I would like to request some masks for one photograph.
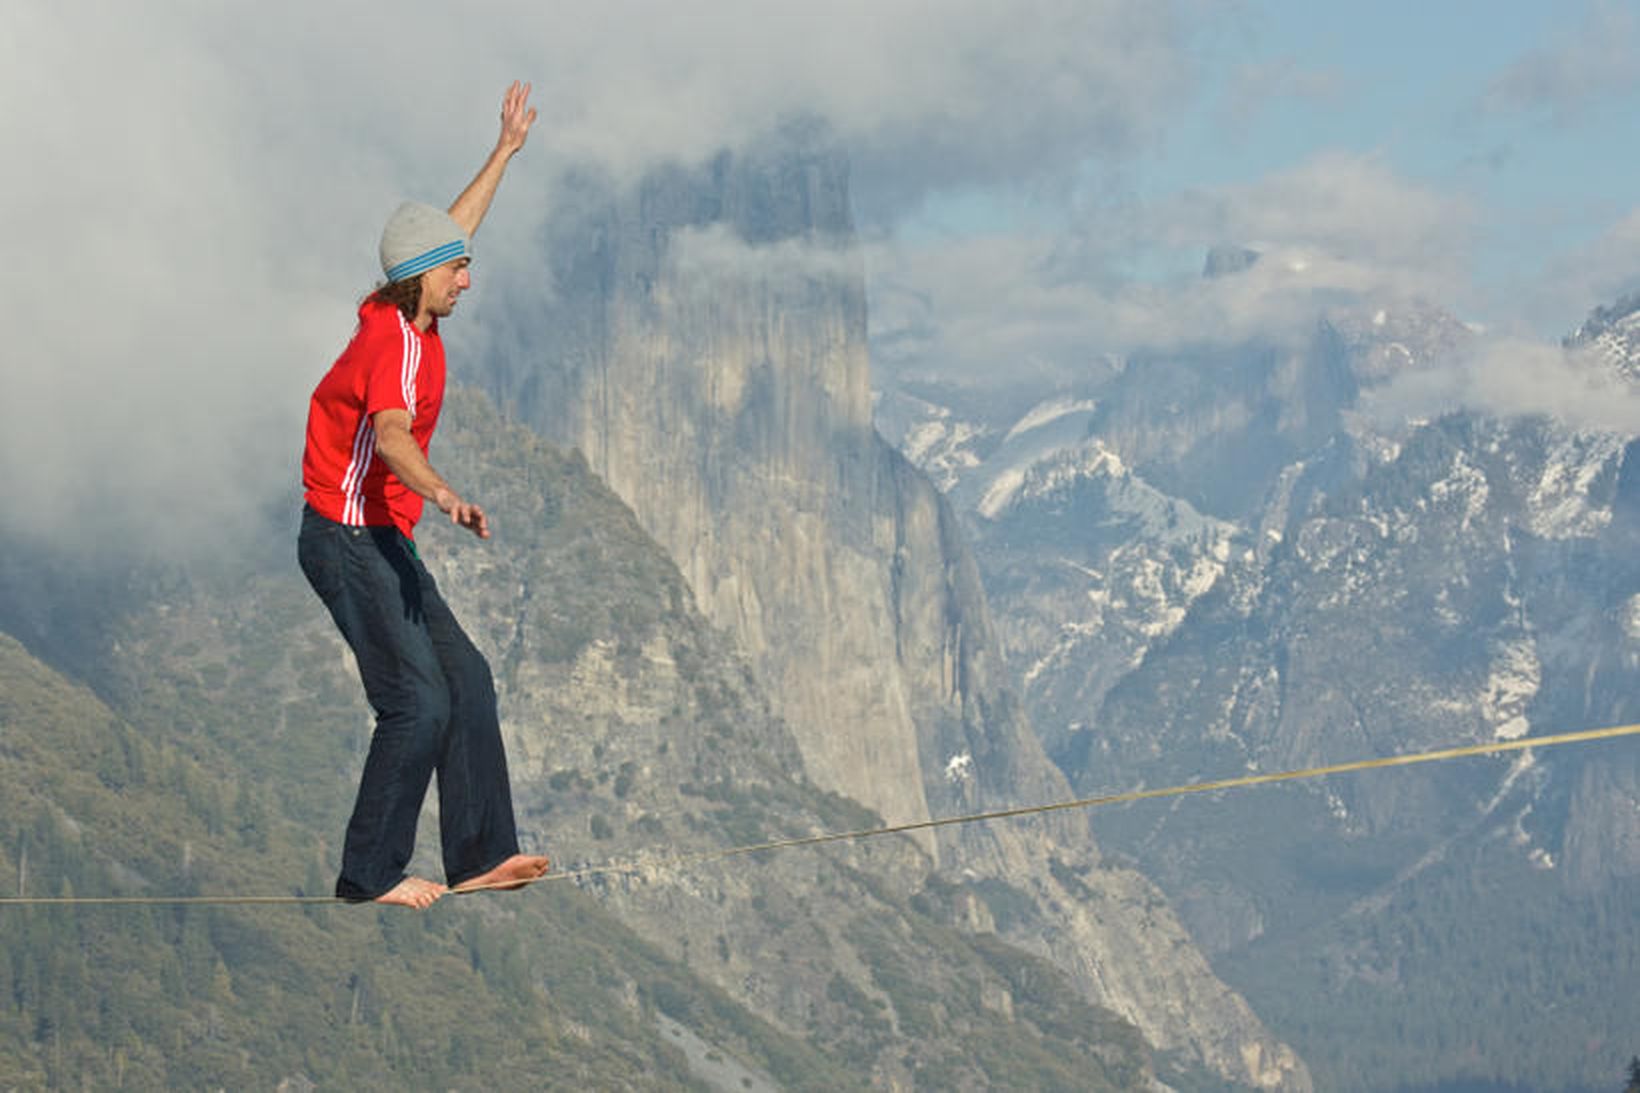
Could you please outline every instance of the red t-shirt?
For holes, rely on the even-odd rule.
[[[419,331],[397,308],[368,300],[359,309],[359,324],[350,342],[315,389],[310,404],[302,466],[306,501],[320,514],[339,523],[357,526],[396,526],[409,538],[423,509],[423,500],[394,476],[376,454],[373,414],[386,409],[406,409],[412,417],[411,433],[425,456],[437,421],[445,387],[445,358],[436,318],[426,332]]]

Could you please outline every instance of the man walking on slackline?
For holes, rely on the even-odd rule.
[[[546,874],[548,859],[519,853],[492,677],[486,661],[458,624],[420,559],[412,535],[426,500],[482,540],[491,534],[484,509],[460,496],[431,466],[426,456],[445,390],[445,357],[438,327],[470,284],[470,238],[484,218],[512,155],[523,146],[537,113],[527,103],[530,87],[514,82],[504,96],[499,141],[478,174],[447,211],[408,202],[392,214],[381,236],[380,255],[386,281],[359,306],[357,331],[311,397],[303,463],[305,501],[298,550],[301,567],[355,654],[363,684],[377,719],[345,840],[337,896],[425,909],[446,892],[485,887],[516,887]],[[433,774],[437,773],[443,864],[449,886],[407,874],[420,807]]]

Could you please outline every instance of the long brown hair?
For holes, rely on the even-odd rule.
[[[371,301],[396,307],[407,320],[413,322],[416,318],[419,310],[422,282],[422,274],[395,282],[386,282],[379,285],[367,298]]]

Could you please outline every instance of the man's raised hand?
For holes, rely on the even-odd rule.
[[[501,133],[497,145],[509,154],[517,151],[523,147],[530,129],[537,117],[536,109],[527,105],[532,85],[514,80],[505,94],[501,112]]]

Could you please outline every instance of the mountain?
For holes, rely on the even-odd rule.
[[[776,1033],[660,955],[585,895],[560,887],[511,908],[477,906],[419,917],[369,909],[181,906],[5,907],[4,1013],[0,1015],[0,1080],[13,1088],[402,1087],[405,1081],[449,1085],[478,1081],[509,1088],[565,1088],[581,1084],[683,1088],[696,1083],[687,1060],[662,1031],[656,999],[663,999],[698,1032],[766,1067],[783,1061],[805,1073],[845,1076],[809,1047]],[[282,785],[251,764],[240,764],[198,736],[133,723],[8,639],[0,636],[0,729],[7,894],[86,895],[325,894],[335,843],[279,805]],[[245,651],[231,644],[210,651],[212,665]],[[211,693],[237,697],[231,684]]]
[[[1640,379],[1640,296],[1628,296],[1610,305],[1595,308],[1576,332],[1564,340],[1563,344],[1569,349],[1587,348],[1602,357],[1613,371],[1630,381]]]
[[[679,571],[583,462],[500,420],[479,395],[452,391],[437,443],[439,464],[490,507],[497,536],[485,544],[428,520],[420,547],[496,673],[525,844],[585,870],[582,883],[557,878],[518,894],[446,898],[425,914],[365,907],[0,907],[7,929],[0,1079],[18,1086],[254,1087],[747,1088],[1199,1088],[1211,1080],[1202,1070],[1154,1049],[1127,1020],[1087,1003],[1053,965],[968,922],[1005,915],[1010,892],[956,887],[938,876],[924,848],[903,836],[727,860],[687,858],[776,836],[876,826],[878,816],[805,780],[796,746],[733,646],[701,616]],[[9,890],[29,894],[327,894],[371,721],[345,649],[286,551],[220,569],[129,570],[119,606],[62,598],[64,632],[94,639],[44,641],[57,666],[0,636],[0,796],[8,822],[0,863]],[[45,597],[73,584],[8,569],[6,615],[53,634]],[[250,537],[292,543],[290,522]],[[415,868],[438,875],[426,835]]]
[[[542,245],[553,267],[549,292],[522,285],[486,319],[507,328],[496,351],[467,372],[511,418],[580,453],[676,561],[707,618],[730,635],[791,735],[809,778],[897,823],[1065,798],[1070,788],[1024,717],[998,644],[978,569],[954,510],[923,473],[877,433],[872,418],[864,280],[849,207],[847,159],[813,126],[794,125],[753,148],[651,174],[628,189],[592,174],[562,180]],[[1063,969],[1088,1001],[1123,1014],[1154,1044],[1239,1083],[1307,1089],[1305,1067],[1210,970],[1154,887],[1137,872],[1102,861],[1083,816],[1014,823],[944,829],[919,841],[949,887],[952,919],[1000,936]]]
[[[913,439],[962,506],[1009,661],[1024,684],[1023,702],[1051,755],[1082,794],[1185,782],[1635,720],[1636,633],[1628,619],[1637,587],[1629,438],[1539,418],[1499,419],[1462,411],[1423,420],[1390,416],[1378,396],[1399,380],[1441,367],[1475,335],[1439,309],[1361,303],[1323,315],[1304,345],[1254,344],[1134,356],[1072,385],[1011,394],[1022,414],[975,415],[998,400],[929,383],[882,393],[906,450]],[[1631,1053],[1637,1009],[1611,968],[1632,966],[1639,764],[1631,745],[1601,747],[1330,779],[1157,809],[1135,806],[1096,817],[1101,845],[1159,882],[1216,968],[1314,1067],[1318,1086],[1331,1089],[1437,1088],[1442,1082],[1489,1081],[1538,1088],[1600,1088]],[[1576,339],[1626,376],[1636,363],[1632,306],[1599,311]]]

